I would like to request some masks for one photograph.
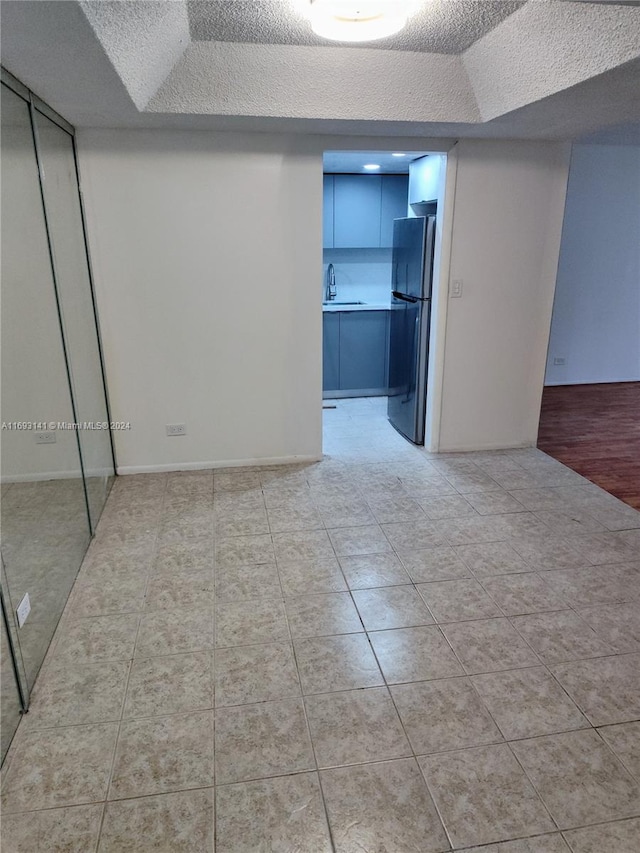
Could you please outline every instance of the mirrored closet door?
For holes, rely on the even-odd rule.
[[[23,678],[21,705],[25,705],[59,620],[105,502],[115,472],[110,431],[96,426],[108,423],[109,418],[97,324],[77,175],[73,129],[3,70],[1,112],[2,363],[1,548],[4,566],[2,581],[6,622],[3,635],[2,686],[9,697],[16,697],[15,680]],[[2,731],[3,752],[15,729],[14,707],[8,708]],[[13,665],[5,666],[5,651]]]

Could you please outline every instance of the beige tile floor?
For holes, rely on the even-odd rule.
[[[53,480],[2,484],[0,523],[2,557],[6,573],[6,588],[4,592],[9,607],[14,610],[28,591],[32,604],[30,616],[19,633],[20,653],[25,675],[30,685],[34,681],[64,608],[90,539],[83,482],[78,479]],[[88,483],[94,495],[96,490],[92,478]]]
[[[451,849],[492,853],[638,853],[640,849],[640,515],[535,449],[432,456],[405,443],[386,423],[383,400],[344,400],[325,414],[325,460],[311,465],[123,477],[117,481],[35,688],[31,710],[21,723],[3,771],[2,853],[30,851],[213,853],[434,853]]]

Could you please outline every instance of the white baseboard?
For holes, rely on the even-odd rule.
[[[468,445],[455,445],[444,448],[440,448],[437,452],[442,454],[453,453],[478,452],[486,451],[509,450],[516,450],[536,447],[536,441],[525,441],[527,442],[505,443],[492,443]]]
[[[544,387],[571,386],[572,385],[600,385],[624,383],[632,383],[640,381],[640,377],[629,378],[609,379],[605,380],[599,379],[552,381],[545,381]]]
[[[32,482],[63,479],[81,479],[81,470],[75,471],[47,472],[40,472],[23,474],[7,475],[3,475],[0,479],[0,483],[13,483]]]
[[[4,475],[0,476],[0,484],[44,481],[62,479],[81,479],[81,473],[79,469],[75,471],[47,472],[41,472],[22,474]],[[85,475],[87,479],[112,476],[114,472],[112,468],[104,469],[85,470]]]
[[[299,456],[275,457],[250,459],[207,461],[188,463],[170,463],[158,465],[126,466],[118,466],[117,471],[118,475],[125,475],[145,473],[158,473],[197,470],[206,470],[218,468],[243,467],[263,467],[267,466],[317,462],[322,459],[322,455],[297,455]]]

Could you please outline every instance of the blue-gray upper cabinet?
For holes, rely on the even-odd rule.
[[[380,227],[382,180],[381,176],[363,175],[334,175],[334,248],[378,248],[380,244]]]
[[[323,175],[323,248],[334,248],[334,175]]]
[[[340,386],[340,312],[323,312],[323,391],[327,392],[339,390]]]
[[[341,312],[340,327],[340,350],[339,361],[341,390],[379,390],[387,387],[388,311],[355,311]]]
[[[408,175],[381,175],[382,182],[380,240],[379,245],[384,248],[393,246],[393,220],[397,218],[403,218],[407,216],[408,208],[408,196],[409,180]]]

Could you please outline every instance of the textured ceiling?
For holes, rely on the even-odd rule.
[[[295,43],[301,24],[284,0],[189,3],[185,0],[37,0],[2,0],[2,64],[77,127],[161,127],[378,137],[377,149],[392,149],[401,136],[410,150],[434,149],[436,138],[476,137],[493,138],[569,139],[640,121],[640,4],[564,0],[529,0],[524,4],[478,0],[428,0],[400,41],[347,47],[334,43]],[[204,6],[215,9],[219,32],[202,41],[196,21]],[[328,143],[325,148],[358,150],[367,145]],[[290,42],[277,41],[277,32],[285,32]]]
[[[308,20],[301,14],[292,0],[188,0],[187,5],[191,36],[193,40],[290,45],[319,45],[336,44],[314,35]],[[366,44],[341,44],[346,47],[457,54],[463,51],[496,26],[523,4],[525,0],[425,0],[420,10],[412,17],[404,30],[394,36]]]

